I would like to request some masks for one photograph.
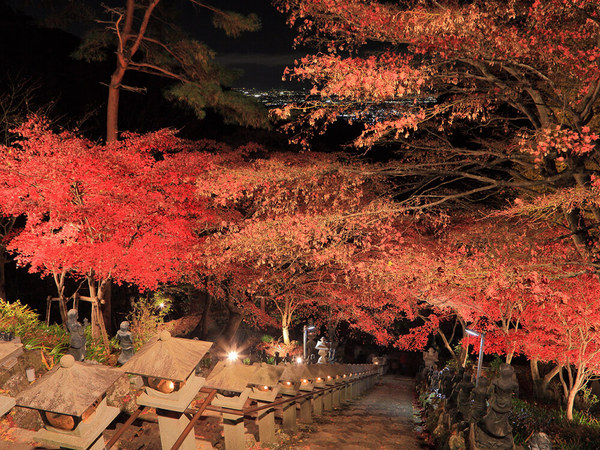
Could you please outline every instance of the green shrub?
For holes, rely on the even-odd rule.
[[[600,421],[588,414],[576,412],[573,421],[566,420],[566,412],[546,407],[537,406],[515,398],[513,402],[513,409],[511,415],[515,444],[523,444],[532,432],[543,431],[549,435],[553,442],[553,448],[567,450],[597,450],[600,439]]]
[[[157,293],[153,297],[149,298],[142,297],[135,302],[132,310],[128,317],[130,324],[130,330],[134,337],[134,342],[136,350],[144,344],[160,331],[168,328],[165,323],[164,319],[171,309],[171,300]]]

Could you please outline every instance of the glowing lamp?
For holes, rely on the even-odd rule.
[[[303,358],[301,357],[297,357],[296,359],[296,363],[298,364],[302,364],[303,362]]]
[[[238,352],[234,351],[230,351],[227,356],[228,361],[233,362],[238,360],[239,356]]]
[[[302,379],[301,382],[303,384],[308,384],[309,381],[306,379]]]
[[[322,382],[323,380],[321,377],[317,377],[316,381],[318,382]]]

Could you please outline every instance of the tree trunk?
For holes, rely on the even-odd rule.
[[[283,341],[285,345],[290,345],[289,328],[288,326],[282,326],[282,331]]]
[[[109,335],[113,334],[114,327],[112,321],[112,283],[111,279],[107,279],[102,283],[102,287],[100,290],[101,299],[105,302],[101,305],[102,318],[104,322],[106,330]]]
[[[120,84],[123,78],[125,71],[125,69],[119,66],[111,77],[111,81],[109,87],[107,106],[106,142],[112,142],[117,140],[118,136],[118,116],[120,92]]]
[[[210,310],[213,302],[213,297],[207,291],[205,294],[205,303],[203,311],[199,321],[194,330],[190,333],[191,337],[197,337],[200,339],[205,340],[207,337],[210,314]]]
[[[0,299],[7,300],[6,289],[5,265],[7,260],[4,247],[0,245]]]
[[[234,339],[237,332],[241,324],[243,319],[243,315],[241,310],[236,306],[232,300],[227,301],[227,307],[229,311],[229,318],[224,330],[223,331],[219,340],[225,345],[230,347],[235,344]]]
[[[553,377],[558,374],[561,369],[561,365],[556,365],[551,371],[546,374],[542,380],[540,387],[542,397],[545,396],[548,389],[549,384]]]
[[[574,403],[576,395],[579,389],[573,388],[569,390],[569,393],[567,399],[566,412],[566,416],[567,420],[572,421],[573,417]]]

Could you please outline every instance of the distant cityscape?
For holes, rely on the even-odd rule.
[[[310,95],[307,90],[264,89],[250,88],[237,88],[235,90],[243,94],[254,98],[261,103],[268,109],[279,108],[283,107],[292,103],[300,103],[310,100],[317,100],[318,96]],[[350,113],[340,114],[340,118],[373,122],[379,121],[391,116],[401,114],[398,106],[407,106],[415,103],[413,99],[400,99],[374,103],[364,103],[370,105],[370,110],[366,117],[359,118],[356,114]],[[431,96],[416,99],[418,104],[431,104],[436,103],[436,98]],[[338,100],[334,98],[330,98],[323,101],[335,105]]]

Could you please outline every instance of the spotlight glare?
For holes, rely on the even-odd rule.
[[[296,360],[297,364],[302,364],[303,360],[303,358],[301,357],[297,357]]]
[[[239,354],[238,356],[238,352],[234,351],[230,351],[228,354],[227,359],[232,362],[235,361],[237,361]]]

